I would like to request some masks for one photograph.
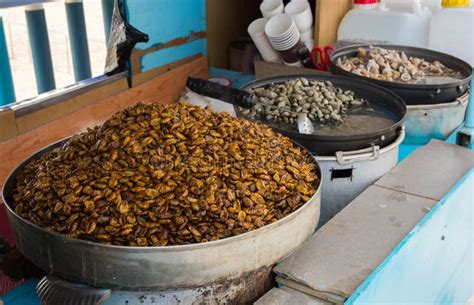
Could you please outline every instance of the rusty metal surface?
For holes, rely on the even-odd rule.
[[[44,278],[39,282],[36,290],[43,305],[61,305],[65,304],[86,305],[116,305],[120,304],[133,305],[149,305],[153,304],[188,305],[208,304],[208,305],[231,304],[229,305],[251,304],[267,292],[275,285],[274,276],[271,270],[273,266],[268,266],[245,274],[238,278],[230,280],[219,281],[206,286],[184,289],[174,289],[163,291],[142,292],[132,291],[113,291],[109,289],[99,289],[88,286],[65,281],[53,276],[48,276]]]

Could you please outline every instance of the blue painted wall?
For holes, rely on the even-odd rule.
[[[397,247],[371,275],[364,282],[348,300],[345,304],[355,305],[428,304],[449,305],[460,304],[464,305],[474,292],[473,260],[474,238],[473,234],[474,224],[474,168],[457,184],[423,219],[401,242]]]
[[[188,36],[193,33],[206,31],[206,0],[124,0],[127,19],[128,22],[141,31],[149,35],[150,39],[148,43],[138,43],[135,48],[146,49],[182,37]],[[161,50],[148,54],[143,57],[141,62],[142,72],[197,54],[207,54],[207,42],[205,38],[201,38],[190,42],[186,44]]]

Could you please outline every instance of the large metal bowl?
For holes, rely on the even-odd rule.
[[[42,149],[21,163],[8,177],[3,189],[3,199],[6,205],[11,228],[18,248],[25,257],[47,272],[67,280],[74,281],[98,287],[133,290],[154,290],[201,287],[218,281],[235,279],[246,273],[274,264],[289,254],[305,241],[314,231],[318,222],[320,213],[320,190],[321,182],[312,198],[292,214],[274,223],[244,234],[220,240],[197,244],[160,247],[133,247],[108,245],[77,239],[72,239],[66,236],[51,232],[31,223],[15,213],[12,204],[12,192],[14,188],[16,175],[30,161],[38,158],[46,152],[62,144],[66,139]],[[313,159],[320,177],[321,171],[317,161]]]

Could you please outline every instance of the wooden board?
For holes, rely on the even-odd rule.
[[[0,142],[18,135],[18,132],[15,120],[14,112],[10,109],[7,109],[0,111]]]
[[[324,46],[333,43],[337,41],[337,31],[340,23],[343,17],[352,7],[353,0],[316,0],[315,33],[315,45]]]
[[[131,78],[131,87],[136,87],[156,77],[165,73],[182,65],[190,62],[200,57],[200,55],[194,55],[196,56],[191,56],[172,63],[170,64],[159,67],[142,73],[132,75]]]
[[[0,143],[0,185],[3,185],[5,178],[13,169],[17,164],[36,151],[47,145],[101,123],[108,118],[114,113],[128,106],[138,102],[151,103],[172,103],[178,100],[183,89],[188,76],[192,76],[208,78],[208,68],[206,59],[201,56],[195,60],[163,74],[146,82],[139,86],[105,98],[93,104],[72,113],[66,115],[54,121],[42,126],[33,129],[16,137]]]
[[[248,36],[247,29],[248,25],[254,20],[261,17],[259,6],[262,1],[250,0],[206,0],[206,27],[208,43],[208,54],[209,66],[227,69],[229,62],[229,43],[241,37]]]
[[[95,103],[100,100],[127,90],[129,88],[128,83],[126,78],[118,80],[111,83],[87,92],[78,96],[65,100],[48,107],[20,117],[15,118],[19,134],[23,134],[33,129],[48,123],[87,106]]]

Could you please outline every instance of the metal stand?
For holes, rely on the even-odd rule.
[[[111,290],[107,289],[99,289],[79,284],[64,281],[51,275],[48,275],[41,279],[36,288],[36,292],[42,305],[62,305],[69,304],[74,300],[74,304],[87,305],[98,305],[109,298],[111,294]]]
[[[135,305],[180,304],[207,304],[211,305],[228,304],[251,304],[274,286],[274,276],[271,270],[273,266],[267,266],[243,275],[239,278],[232,280],[227,280],[217,281],[205,286],[199,287],[181,288],[177,289],[172,287],[168,290],[129,291],[117,289],[98,288],[90,286],[66,281],[51,275],[46,276],[37,284],[36,291],[42,305],[116,305],[120,304]]]

